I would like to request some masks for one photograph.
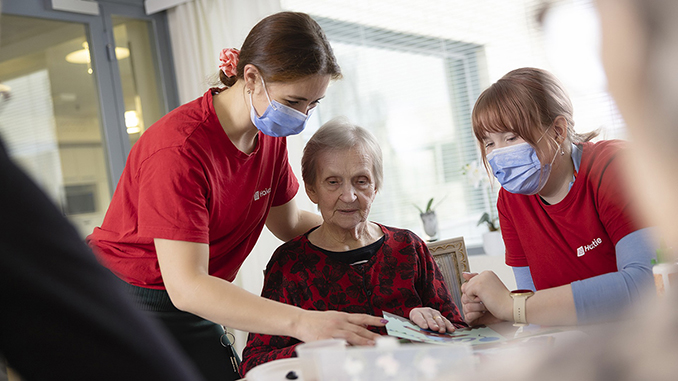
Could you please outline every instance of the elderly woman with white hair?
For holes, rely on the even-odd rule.
[[[306,145],[302,160],[302,175],[309,198],[318,206],[323,218],[321,225],[279,247],[273,255],[266,269],[262,296],[310,310],[335,310],[381,316],[384,311],[409,318],[420,327],[439,332],[450,332],[466,326],[453,302],[439,270],[423,241],[411,231],[386,226],[367,220],[371,205],[381,186],[383,173],[381,149],[373,135],[366,130],[342,118],[329,121],[317,131]],[[293,338],[250,333],[247,346],[243,353],[242,374],[261,363],[293,356],[296,346],[300,341]],[[385,334],[384,327],[374,327],[375,332]]]

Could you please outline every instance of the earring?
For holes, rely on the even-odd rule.
[[[565,153],[563,149],[561,147],[561,155],[562,157]]]

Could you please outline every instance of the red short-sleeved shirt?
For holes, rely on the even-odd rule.
[[[288,163],[285,138],[273,138],[259,132],[256,149],[249,155],[238,150],[226,135],[215,114],[212,95],[218,89],[212,89],[203,96],[172,111],[148,129],[133,147],[102,225],[88,237],[88,241],[104,264],[122,279],[131,284],[147,288],[164,289],[153,242],[155,238],[208,243],[210,248],[209,272],[213,275],[231,281],[257,241],[271,207],[281,205],[291,200],[296,193],[299,185]]]
[[[607,273],[617,271],[615,245],[621,238],[640,228],[632,218],[630,198],[621,188],[619,152],[624,142],[611,140],[594,143],[584,143],[580,145],[583,151],[579,171],[575,181],[566,197],[559,204],[549,205],[544,204],[538,195],[528,196],[512,194],[501,188],[497,204],[499,212],[501,229],[506,246],[506,264],[514,267],[529,266],[537,290],[555,287]]]

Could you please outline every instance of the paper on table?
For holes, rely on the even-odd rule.
[[[488,327],[465,328],[459,329],[451,333],[440,333],[420,328],[409,320],[404,318],[384,311],[383,314],[384,318],[388,320],[386,327],[388,335],[410,340],[428,343],[445,345],[464,344],[474,345],[500,342],[506,340],[500,334]]]

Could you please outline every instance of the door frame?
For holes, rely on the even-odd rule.
[[[99,105],[102,134],[102,143],[106,157],[111,195],[113,193],[124,168],[127,157],[131,148],[125,125],[124,116],[125,111],[120,73],[114,51],[115,45],[112,16],[121,16],[148,21],[150,26],[153,54],[158,67],[157,78],[159,98],[164,109],[163,114],[179,106],[179,99],[166,12],[161,12],[146,16],[142,1],[135,3],[126,2],[104,1],[98,2],[100,15],[93,15],[53,10],[48,7],[49,0],[2,0],[2,14],[39,18],[84,24],[90,51],[99,101]]]

